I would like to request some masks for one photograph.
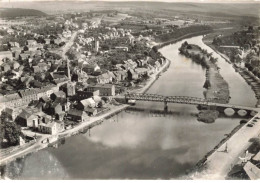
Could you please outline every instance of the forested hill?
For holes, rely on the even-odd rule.
[[[0,17],[5,18],[11,18],[27,16],[43,16],[47,15],[47,14],[41,11],[32,9],[28,9],[14,8],[0,8]]]

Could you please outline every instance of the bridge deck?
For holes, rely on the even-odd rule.
[[[184,104],[199,105],[203,105],[220,107],[227,108],[241,109],[248,110],[255,110],[256,108],[229,104],[225,104],[210,102],[213,100],[208,100],[196,97],[184,96],[165,96],[154,94],[146,94],[136,93],[132,93],[130,94],[126,94],[125,97],[126,99],[131,100],[152,101],[155,102],[178,103]]]

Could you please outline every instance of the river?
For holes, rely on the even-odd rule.
[[[191,168],[228,133],[239,124],[240,118],[218,118],[215,123],[207,124],[197,121],[196,116],[198,111],[196,106],[177,104],[169,104],[168,109],[173,114],[169,115],[156,115],[146,112],[135,112],[126,110],[111,118],[100,125],[93,128],[86,133],[71,137],[66,139],[65,143],[56,148],[48,148],[26,156],[7,165],[5,170],[10,178],[19,179],[155,179],[159,178],[164,179],[179,179],[184,177],[186,172]],[[172,61],[168,70],[164,73],[159,78],[147,92],[173,96],[191,96],[203,98],[203,85],[205,81],[205,72],[200,65],[193,62],[189,59],[179,55],[178,50],[182,42],[194,43],[211,52],[214,51],[202,42],[202,36],[198,36],[181,41],[165,47],[160,50],[163,55]],[[231,99],[229,103],[250,106],[255,106],[256,100],[253,92],[239,74],[235,72],[231,65],[214,52],[213,56],[217,57],[221,73],[224,78],[229,83]],[[135,105],[139,108],[163,110],[163,103],[139,102]]]

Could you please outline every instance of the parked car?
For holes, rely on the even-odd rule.
[[[248,124],[247,127],[253,127],[253,125],[252,124]]]

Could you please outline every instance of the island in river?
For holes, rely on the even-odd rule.
[[[203,87],[207,90],[203,92],[204,96],[207,101],[221,103],[228,103],[230,98],[229,92],[229,88],[228,84],[224,79],[219,72],[219,68],[220,69],[217,65],[217,59],[212,56],[212,54],[207,52],[207,50],[203,49],[197,45],[192,44],[188,44],[188,42],[184,42],[179,49],[180,53],[185,56],[192,59],[192,61],[193,61],[199,64],[204,68],[206,68],[206,79],[205,83]],[[210,109],[212,110],[206,109],[208,110],[201,110],[199,114],[198,115],[198,120],[201,121],[209,123],[213,122],[218,118],[219,112],[215,110]]]

